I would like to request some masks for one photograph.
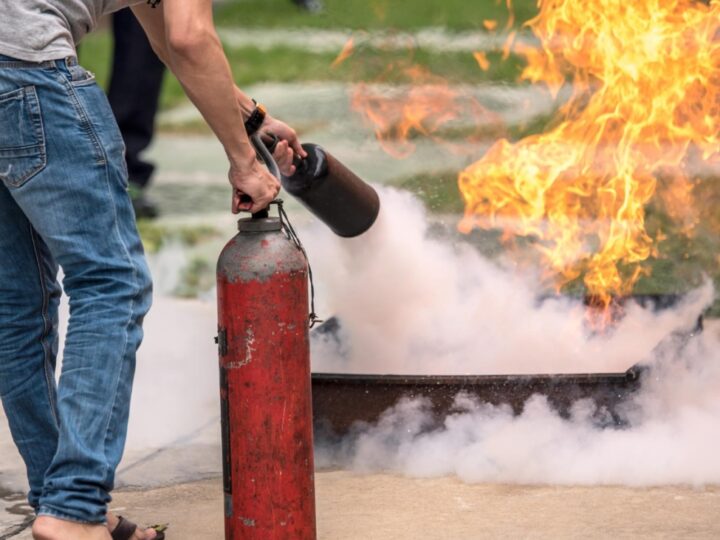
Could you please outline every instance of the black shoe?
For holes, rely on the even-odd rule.
[[[135,213],[136,219],[153,219],[158,217],[159,211],[157,204],[146,196],[144,189],[130,184],[128,190]]]
[[[312,13],[318,13],[323,11],[324,7],[323,3],[319,0],[293,0],[295,4],[304,9]]]

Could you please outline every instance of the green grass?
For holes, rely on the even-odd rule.
[[[138,220],[138,228],[145,250],[152,254],[159,252],[162,247],[172,243],[179,244],[192,253],[194,248],[218,237],[220,233],[217,229],[206,225],[171,227],[160,225],[156,221],[146,220]],[[179,281],[173,292],[174,296],[184,298],[194,298],[212,288],[215,278],[214,265],[203,256],[198,254],[193,254],[188,264],[181,269]]]
[[[417,64],[452,83],[475,83],[483,81],[516,81],[523,65],[516,56],[501,62],[499,53],[489,53],[490,69],[483,73],[470,53],[443,53],[417,49],[413,51],[385,51],[364,47],[337,68],[330,67],[338,52],[319,53],[279,46],[266,50],[255,47],[226,48],[236,82],[242,87],[260,82],[342,81],[347,82],[370,81],[401,82],[400,70],[384,73],[389,63],[401,65]],[[300,9],[288,0],[246,0],[225,2],[216,8],[216,21],[219,26],[266,27],[275,29],[305,27],[340,29],[393,30],[413,30],[439,25],[453,31],[482,28],[482,20],[493,19],[504,25],[508,14],[504,1],[433,0],[420,2],[407,0],[326,0],[326,9],[322,14],[314,15]],[[79,49],[80,62],[95,74],[102,87],[107,87],[112,45],[110,32],[101,30],[86,37]],[[161,96],[160,109],[170,108],[186,101],[182,87],[172,75],[168,73]],[[515,1],[516,25],[532,16],[536,10],[534,1]]]
[[[109,31],[101,30],[89,35],[81,42],[78,52],[80,63],[87,69],[94,73],[101,87],[107,88],[109,82],[110,64],[112,53],[112,37]],[[187,99],[179,83],[170,73],[166,73],[164,85],[160,100],[160,109],[167,109],[182,103]]]
[[[324,0],[327,9],[321,14],[314,15],[301,10],[288,0],[230,0],[216,6],[216,23],[223,27],[267,28],[277,30],[284,28],[307,28],[380,31],[385,30],[411,31],[431,27],[442,27],[451,32],[480,29],[484,19],[497,20],[502,28],[508,16],[504,1],[486,0]],[[419,49],[412,51],[389,51],[363,47],[337,68],[330,68],[337,53],[315,53],[305,50],[279,46],[266,50],[255,47],[226,48],[236,81],[242,87],[261,82],[341,81],[345,82],[378,81],[390,83],[406,82],[400,69],[386,74],[386,68],[390,63],[401,65],[417,64],[452,83],[477,83],[485,81],[516,81],[523,64],[516,56],[501,62],[497,53],[489,53],[490,71],[482,72],[470,53],[442,53]],[[647,211],[647,227],[652,236],[660,230],[668,237],[657,245],[658,254],[645,263],[649,272],[638,281],[634,292],[641,294],[664,294],[681,293],[698,284],[706,276],[711,276],[720,291],[720,219],[715,209],[720,205],[720,179],[707,179],[702,186],[704,200],[714,201],[695,234],[689,237],[680,232],[660,207],[651,205]],[[461,215],[463,205],[457,186],[457,170],[429,171],[405,180],[400,185],[421,197],[432,213]],[[101,31],[86,38],[80,50],[81,62],[95,74],[102,85],[106,86],[112,45],[110,33]],[[170,239],[191,246],[216,233],[210,228],[169,230],[149,222],[140,222],[140,229],[148,251],[156,251]],[[212,273],[207,261],[197,256],[184,272],[177,294],[191,296],[205,287]],[[506,253],[498,231],[475,230],[464,238],[489,257]],[[175,78],[168,74],[161,98],[161,108],[166,109],[186,101],[183,91]],[[513,140],[542,131],[553,120],[549,117],[536,119],[526,125],[509,128],[504,135]],[[536,0],[514,0],[516,18],[515,29],[536,13]],[[437,134],[443,138],[462,139],[473,134],[462,129]],[[568,292],[582,294],[583,284],[579,280],[566,286]],[[534,239],[518,239],[517,244],[525,251],[531,251]],[[710,314],[720,317],[720,300],[712,307]],[[194,123],[180,128],[191,131],[204,129]]]
[[[215,265],[205,258],[198,256],[193,258],[187,266],[182,269],[179,283],[173,292],[175,296],[183,298],[196,298],[198,295],[211,289],[215,282]]]
[[[434,75],[444,78],[450,83],[475,83],[488,80],[516,80],[522,67],[520,60],[514,57],[502,63],[498,55],[489,55],[491,66],[487,73],[480,70],[472,55],[467,53],[437,53],[419,49],[410,54],[406,51],[389,51],[365,50],[334,68],[330,67],[336,54],[314,54],[282,46],[278,46],[265,51],[254,48],[227,49],[235,80],[241,85],[266,82],[341,81],[347,82],[376,81],[387,83],[410,82],[403,69],[415,65],[423,66]],[[388,70],[389,65],[395,66]]]
[[[312,14],[299,8],[288,0],[243,0],[223,2],[216,9],[216,24],[227,26],[262,27],[272,28],[295,27],[365,29],[388,29],[411,30],[433,26],[442,26],[455,31],[481,28],[484,19],[497,20],[502,27],[508,21],[508,11],[503,0],[324,0],[325,10],[319,14]],[[537,11],[535,0],[513,0],[516,21],[523,22],[532,17]]]
[[[516,56],[502,62],[499,54],[489,54],[490,68],[487,72],[481,71],[470,53],[437,53],[419,49],[410,53],[406,51],[382,52],[375,50],[365,50],[335,68],[330,67],[336,55],[332,53],[312,53],[279,45],[268,50],[261,50],[255,47],[228,48],[227,53],[236,83],[241,87],[263,82],[276,82],[341,81],[346,82],[377,81],[385,83],[409,82],[402,68],[416,64],[424,67],[432,74],[446,79],[450,83],[477,83],[490,80],[513,81],[517,79],[522,68],[522,63]],[[109,70],[108,62],[111,54],[111,40],[108,32],[100,32],[90,36],[84,41],[80,51],[80,61],[88,69],[94,72],[100,85],[106,87],[108,82]],[[179,83],[171,74],[167,74],[160,103],[162,109],[173,107],[186,99]],[[396,65],[396,69],[388,70],[388,64]]]
[[[458,187],[458,171],[452,170],[445,170],[425,173],[408,178],[400,183],[400,187],[416,194],[425,204],[429,211],[440,214],[462,214],[464,207]]]
[[[716,291],[720,291],[720,219],[717,209],[720,202],[720,178],[706,178],[697,182],[695,188],[695,204],[699,209],[699,222],[690,234],[684,234],[678,225],[655,204],[649,205],[646,210],[646,226],[651,237],[656,237],[660,230],[666,238],[657,244],[658,252],[657,256],[649,260],[650,275],[641,277],[635,288],[641,293],[681,293],[701,283],[705,278],[713,279]],[[720,299],[717,299],[707,314],[716,317],[720,317]]]
[[[110,73],[110,65],[112,53],[112,38],[110,33],[106,30],[99,30],[89,35],[82,41],[78,47],[78,57],[79,61],[85,68],[94,73],[98,82],[101,86],[106,87]]]
[[[185,226],[171,229],[165,226],[159,225],[154,221],[142,219],[138,221],[138,230],[142,239],[145,250],[150,253],[156,253],[165,245],[170,242],[178,242],[185,247],[192,247],[197,245],[206,240],[219,236],[219,231],[212,227],[204,225],[196,226]]]

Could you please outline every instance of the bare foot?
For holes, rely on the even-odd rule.
[[[155,530],[150,528],[143,530],[139,527],[138,527],[130,538],[130,540],[152,540],[157,537],[157,532]],[[112,532],[117,526],[119,522],[119,518],[114,514],[112,512],[108,511],[106,515],[107,521],[107,529]]]
[[[82,524],[43,515],[37,518],[32,527],[32,535],[35,540],[111,540],[111,537],[106,526],[102,524],[90,525],[92,524]]]

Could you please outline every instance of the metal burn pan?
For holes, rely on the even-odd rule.
[[[532,395],[539,394],[545,396],[550,404],[563,415],[567,415],[573,403],[583,399],[591,399],[595,402],[597,409],[609,413],[610,423],[619,424],[623,422],[615,410],[639,387],[642,369],[633,367],[624,373],[537,375],[406,376],[402,375],[368,375],[318,373],[312,374],[313,407],[316,429],[338,435],[348,433],[356,422],[374,423],[380,418],[381,414],[403,398],[424,398],[428,400],[433,414],[438,419],[445,418],[452,409],[456,396],[462,393],[482,403],[510,406],[515,414],[521,413],[525,403]]]
[[[312,377],[313,411],[317,433],[330,436],[347,434],[358,423],[375,423],[388,408],[395,405],[403,398],[424,398],[428,400],[432,413],[439,422],[453,410],[456,395],[463,393],[481,403],[510,406],[515,414],[521,413],[527,400],[532,396],[538,394],[546,397],[549,403],[562,416],[567,417],[573,404],[580,400],[589,399],[595,401],[597,422],[602,425],[621,426],[625,423],[620,408],[640,386],[645,367],[638,364],[624,372],[616,373],[510,375],[398,375],[314,373]],[[670,308],[680,299],[680,295],[639,295],[632,298],[645,307],[657,310]],[[341,324],[334,316],[313,332],[337,337]],[[671,337],[685,342],[702,330],[703,321],[700,315],[695,328],[690,333]],[[593,303],[586,298],[587,305]]]

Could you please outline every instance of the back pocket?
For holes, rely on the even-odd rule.
[[[10,187],[18,187],[22,185],[44,168],[46,164],[45,140],[39,102],[35,87],[28,86],[11,92],[0,94],[0,180]]]

